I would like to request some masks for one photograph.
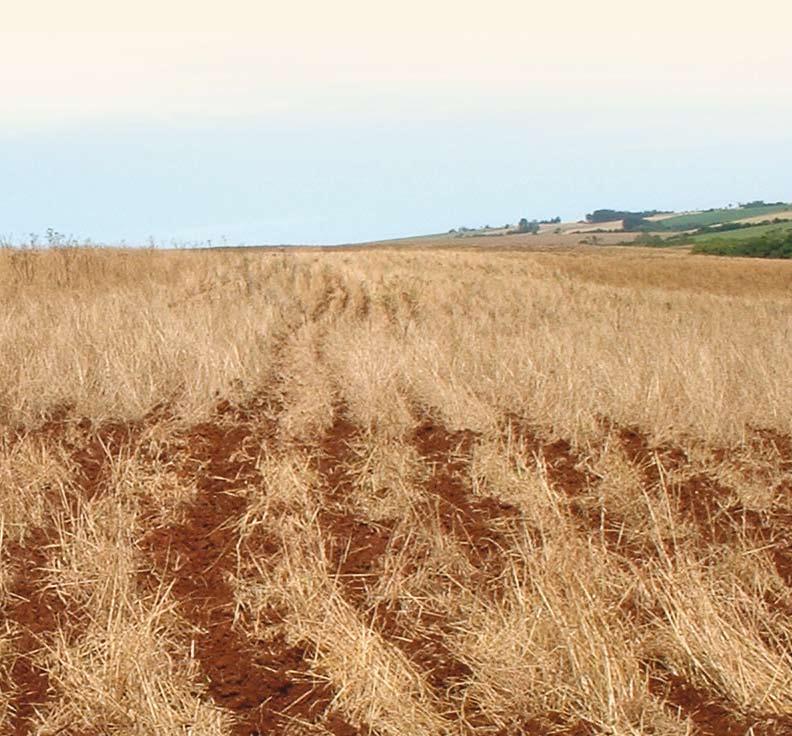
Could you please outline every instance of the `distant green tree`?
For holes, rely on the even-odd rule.
[[[597,223],[620,220],[630,216],[648,217],[654,215],[664,213],[658,210],[631,211],[608,209],[600,209],[586,215],[586,221],[592,223]]]
[[[650,228],[650,223],[639,214],[629,214],[622,219],[623,229],[627,232],[634,232]]]
[[[518,233],[531,233],[536,234],[539,230],[539,223],[535,220],[529,222],[526,218],[521,218],[518,224]]]

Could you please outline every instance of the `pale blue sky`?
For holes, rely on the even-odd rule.
[[[48,227],[94,241],[144,243],[151,235],[159,242],[338,243],[441,231],[461,225],[501,224],[525,216],[576,219],[597,207],[684,209],[758,198],[792,200],[792,51],[780,29],[790,12],[777,5],[778,24],[744,30],[737,17],[708,27],[704,17],[686,15],[689,27],[679,30],[680,14],[651,32],[633,30],[651,18],[607,16],[597,25],[563,24],[561,15],[480,28],[433,28],[337,27],[323,31],[293,27],[274,31],[0,32],[0,236],[19,239]]]

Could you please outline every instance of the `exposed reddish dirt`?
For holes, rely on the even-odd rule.
[[[726,519],[720,514],[728,497],[728,491],[706,475],[698,474],[684,480],[681,484],[671,484],[668,489],[669,495],[674,502],[679,514],[695,523],[705,541],[727,541],[724,537],[729,535],[729,527],[724,523]]]
[[[20,635],[14,640],[15,658],[7,675],[8,683],[0,683],[14,693],[11,703],[11,719],[4,732],[15,736],[29,733],[31,726],[30,719],[47,701],[51,695],[49,679],[45,670],[36,664],[35,655],[60,623],[67,627],[72,635],[77,635],[84,621],[84,611],[67,610],[65,603],[47,583],[45,569],[49,546],[57,542],[52,526],[30,529],[22,542],[9,543],[3,554],[18,571],[9,591],[9,603],[3,613],[4,618],[18,629]],[[62,406],[50,413],[40,427],[30,431],[19,429],[14,433],[17,438],[32,436],[48,444],[60,443],[70,454],[77,467],[75,482],[63,497],[54,490],[46,491],[50,510],[60,508],[64,504],[74,512],[81,500],[93,499],[102,490],[108,458],[116,454],[125,443],[131,442],[141,425],[110,423],[92,431],[89,421],[74,422],[75,427],[88,436],[85,446],[76,446],[65,439],[70,426],[70,407]]]
[[[472,449],[476,436],[470,432],[453,432],[427,418],[415,431],[413,439],[416,449],[432,470],[423,488],[434,501],[423,511],[438,518],[444,531],[453,535],[465,549],[471,561],[485,577],[494,579],[501,572],[508,541],[498,526],[507,527],[519,517],[519,510],[492,497],[474,495],[469,488],[467,477]],[[473,673],[468,665],[458,659],[448,647],[447,639],[451,626],[443,614],[424,609],[417,618],[415,612],[402,611],[399,602],[389,605],[379,604],[372,619],[377,630],[390,644],[399,648],[417,668],[440,701],[449,704],[448,717],[454,718],[463,699],[466,724],[499,736],[505,736],[557,734],[561,736],[589,736],[595,732],[585,724],[570,725],[558,716],[549,714],[546,718],[528,721],[515,728],[500,731],[465,692],[466,685]],[[377,544],[365,545],[374,552],[383,551],[384,536],[380,536]]]
[[[315,459],[315,467],[322,480],[325,494],[331,499],[344,497],[352,490],[354,481],[345,464],[352,458],[350,446],[359,435],[359,430],[347,417],[343,407],[337,407],[333,424],[322,438],[318,448],[319,452]]]
[[[69,404],[62,404],[53,408],[43,416],[40,424],[33,428],[26,428],[22,426],[13,427],[9,429],[9,434],[12,439],[20,439],[27,436],[36,436],[46,440],[53,440],[58,438],[64,431],[67,425],[73,410],[73,406]]]
[[[650,673],[649,686],[652,693],[665,701],[668,707],[691,721],[695,736],[744,736],[749,733],[755,736],[789,736],[792,732],[792,715],[786,717],[764,716],[753,714],[740,714],[733,705],[701,688],[696,687],[680,676],[656,667]]]
[[[647,539],[634,538],[630,534],[629,523],[617,514],[603,507],[593,507],[574,500],[570,506],[570,510],[581,527],[590,534],[598,536],[608,551],[621,557],[623,561],[631,563],[645,564],[658,558],[658,551],[654,542]],[[664,545],[665,551],[669,551],[670,545]]]
[[[414,441],[417,450],[431,468],[431,473],[424,488],[433,500],[430,512],[437,516],[444,531],[453,535],[461,544],[472,564],[488,576],[495,577],[502,571],[505,560],[504,552],[509,546],[506,537],[498,527],[508,526],[519,519],[520,513],[518,509],[493,497],[474,495],[470,490],[465,477],[469,470],[470,458],[475,435],[468,431],[450,431],[431,420],[426,420],[415,430]]]
[[[139,422],[107,422],[96,426],[86,418],[76,419],[71,415],[72,407],[62,406],[47,415],[41,425],[31,430],[19,428],[12,431],[11,436],[18,440],[27,437],[37,438],[49,445],[59,444],[67,451],[76,467],[75,485],[79,492],[66,500],[72,505],[81,500],[90,500],[101,494],[107,481],[108,460],[119,456],[123,449],[134,446],[146,424],[156,421],[162,414],[161,408],[151,412]],[[73,436],[69,439],[70,430],[76,430],[84,440],[75,442]]]
[[[394,525],[363,520],[348,513],[320,512],[319,520],[327,541],[329,559],[333,562],[332,572],[338,575],[347,596],[353,603],[360,604],[364,602],[367,588],[380,571],[380,562],[389,545]]]
[[[316,466],[325,484],[326,508],[319,517],[327,541],[328,553],[349,601],[361,608],[365,607],[366,590],[378,573],[380,560],[394,540],[395,522],[374,523],[356,517],[344,502],[355,483],[347,467],[351,457],[350,444],[358,434],[357,428],[346,419],[342,409],[337,409],[335,422],[322,441]],[[458,441],[461,437],[427,422],[416,432],[416,445],[423,456],[433,464],[433,472],[427,488],[437,504],[425,510],[427,514],[439,514],[445,528],[469,545],[480,563],[480,544],[486,552],[494,531],[486,524],[511,508],[489,499],[476,499],[465,489],[459,476],[466,466],[467,460],[456,456],[457,449],[469,456],[470,444]],[[470,669],[456,658],[444,643],[443,630],[448,625],[440,616],[424,610],[419,622],[414,617],[398,615],[399,603],[389,606],[381,605],[371,614],[361,610],[364,615],[370,616],[374,626],[384,639],[401,650],[423,675],[442,702],[451,702],[471,673]],[[475,719],[475,705],[467,701],[467,716]]]
[[[65,626],[72,635],[76,635],[85,621],[85,611],[70,610],[48,582],[45,569],[48,562],[49,547],[58,542],[52,523],[47,522],[45,526],[28,529],[22,541],[9,542],[2,554],[16,573],[10,587],[7,602],[1,616],[16,629],[18,634],[14,641],[14,660],[4,683],[0,677],[0,688],[14,693],[10,705],[11,716],[1,732],[19,736],[31,732],[31,718],[44,706],[52,695],[47,672],[36,663],[36,656],[59,625]],[[16,431],[17,438],[31,435],[46,443],[62,442],[67,428],[68,407],[60,407],[40,427],[32,432]],[[74,510],[79,502],[79,495],[86,492],[85,479],[78,473],[76,494],[72,488],[63,496],[53,488],[44,490],[50,512],[54,512],[66,505]]]
[[[4,732],[10,736],[22,736],[31,732],[30,719],[35,715],[36,709],[46,703],[49,696],[50,682],[46,671],[36,664],[35,656],[48,636],[56,630],[59,620],[65,620],[67,612],[62,601],[46,583],[44,567],[47,563],[47,548],[53,541],[44,529],[36,528],[27,535],[23,544],[13,542],[8,545],[5,555],[18,566],[18,573],[11,587],[8,605],[2,613],[5,620],[13,625],[19,632],[14,641],[15,657],[5,683],[0,677],[0,689],[13,692],[11,703],[11,716]]]
[[[331,572],[337,575],[349,600],[355,604],[362,605],[365,600],[366,591],[373,578],[380,572],[379,562],[388,548],[393,530],[393,524],[362,519],[355,515],[347,502],[353,489],[354,480],[349,471],[347,464],[352,458],[350,446],[360,432],[346,417],[342,406],[336,410],[334,422],[320,442],[318,452],[314,457],[314,465],[323,486],[319,489],[324,495],[325,501],[318,518],[325,541],[327,554],[332,566]]]
[[[551,479],[567,496],[572,497],[585,493],[591,482],[591,476],[580,467],[580,459],[576,456],[570,443],[565,440],[556,440],[551,443],[542,445],[541,450]]]
[[[198,495],[182,509],[180,521],[148,530],[141,544],[156,570],[147,583],[156,584],[162,575],[171,586],[183,617],[195,627],[193,647],[211,699],[236,715],[235,736],[281,735],[292,718],[318,724],[336,736],[353,736],[360,732],[331,709],[334,694],[330,686],[311,680],[308,667],[309,650],[276,634],[256,642],[234,623],[235,601],[230,577],[236,570],[237,522],[247,510],[241,487],[258,481],[254,458],[263,443],[277,441],[271,406],[264,400],[243,407],[219,403],[212,422],[196,426],[179,436],[180,454],[171,456],[185,480],[195,481]],[[425,610],[416,618],[398,601],[367,610],[367,595],[381,573],[384,556],[402,544],[397,519],[375,522],[359,516],[349,501],[355,480],[348,468],[353,457],[350,447],[361,433],[339,407],[333,426],[319,441],[314,468],[319,475],[324,502],[318,518],[326,540],[326,551],[348,600],[370,619],[384,639],[404,652],[453,717],[462,701],[468,723],[494,736],[592,736],[597,730],[585,722],[570,724],[554,713],[499,731],[464,691],[472,672],[447,646],[452,626],[443,613]],[[468,477],[475,434],[451,431],[428,418],[417,427],[412,440],[429,471],[423,489],[429,501],[418,509],[458,542],[477,572],[483,590],[502,573],[508,552],[510,526],[519,522],[519,510],[492,497],[473,494]],[[12,584],[12,597],[2,613],[20,633],[15,642],[17,655],[2,687],[12,691],[12,718],[1,733],[16,736],[30,733],[30,716],[52,696],[48,674],[35,665],[34,654],[62,620],[75,621],[80,612],[68,611],[45,583],[41,569],[47,561],[48,530],[36,529],[20,544],[7,545],[5,554],[21,571]],[[792,586],[792,513],[776,509],[761,513],[728,504],[728,491],[701,473],[667,487],[675,512],[695,525],[704,544],[734,544],[740,534],[764,547],[786,585]],[[776,719],[740,713],[733,705],[656,666],[650,670],[650,691],[692,722],[694,736],[791,736],[792,718]],[[595,480],[567,441],[544,442],[526,428],[518,430],[529,446],[544,457],[551,481],[567,495],[569,508],[589,533],[600,533],[609,548],[630,559],[644,561],[657,552],[628,541],[621,518],[587,504]],[[43,441],[64,443],[67,426],[77,426],[83,439],[79,446],[65,445],[77,467],[76,490],[81,500],[102,494],[108,479],[108,459],[137,443],[148,418],[137,424],[74,424],[66,408],[36,430]],[[638,430],[614,428],[625,452],[641,473],[648,490],[660,483],[655,453],[665,468],[685,468],[686,455],[673,447],[653,448]],[[792,440],[760,433],[755,441],[792,469]],[[242,553],[275,560],[282,540],[256,537]],[[625,614],[640,626],[655,614],[629,598],[624,603]],[[791,601],[777,595],[766,602],[779,616],[790,617]],[[283,620],[280,611],[272,610],[265,615],[273,628]]]
[[[646,435],[635,428],[614,428],[627,457],[641,474],[645,485],[649,490],[661,484],[663,480],[658,463],[666,470],[681,470],[690,463],[685,452],[680,448],[669,445],[652,446]],[[667,490],[677,504],[679,512],[697,522],[702,528],[707,526],[719,508],[719,502],[729,493],[712,479],[700,474],[692,477],[679,486],[670,483]]]
[[[541,437],[536,428],[527,424],[519,417],[515,415],[507,415],[502,430],[516,437],[523,442],[528,450],[543,458],[551,481],[570,498],[584,494],[588,489],[593,479],[583,466],[580,458],[575,452],[570,442],[564,439],[559,439],[549,442]]]
[[[460,709],[464,710],[466,726],[494,736],[594,736],[596,730],[589,723],[579,722],[570,724],[568,718],[553,713],[523,721],[510,728],[498,728],[466,691],[467,683],[474,672],[465,663],[457,659],[446,643],[445,635],[449,630],[448,621],[440,614],[425,610],[418,616],[400,615],[396,607],[379,606],[373,619],[376,628],[386,641],[400,649],[416,667],[441,703],[447,704],[449,711],[446,716],[452,719],[458,716]]]
[[[751,444],[760,449],[771,449],[778,457],[780,466],[785,470],[792,470],[792,436],[786,436],[774,431],[766,429],[755,429],[750,440]]]
[[[509,427],[531,450],[544,460],[548,476],[553,483],[568,499],[568,508],[583,532],[600,537],[608,550],[632,562],[643,563],[657,556],[657,551],[653,545],[637,541],[630,535],[626,520],[611,510],[594,504],[590,492],[596,480],[567,440],[559,439],[549,442],[543,441],[535,431],[512,417]],[[649,456],[649,449],[644,443],[643,436],[633,432],[625,432],[622,438],[630,447],[628,455],[638,458],[643,465]]]
[[[627,457],[633,465],[642,475],[647,485],[657,483],[661,480],[659,471],[653,457],[659,450],[650,445],[647,436],[634,427],[626,427],[620,428],[610,424],[610,429],[615,432],[621,447]],[[677,451],[672,451],[671,456],[678,463],[681,459]]]
[[[84,422],[80,424],[88,433],[87,443],[83,446],[73,449],[72,458],[78,469],[77,482],[85,499],[95,498],[103,492],[108,478],[108,460],[118,456],[123,449],[134,445],[144,426],[142,422],[128,423],[120,423],[112,422],[104,424],[92,430]]]
[[[194,428],[187,438],[192,458],[200,466],[189,468],[197,479],[198,496],[186,511],[183,522],[151,531],[145,538],[145,545],[158,569],[168,576],[185,618],[199,629],[194,642],[195,655],[206,678],[208,692],[216,703],[232,711],[238,719],[233,733],[242,736],[282,733],[288,718],[298,718],[311,722],[323,716],[333,700],[328,687],[310,681],[305,663],[307,653],[303,648],[290,645],[277,635],[267,642],[252,642],[234,624],[234,593],[229,580],[235,564],[234,552],[238,538],[233,525],[245,511],[245,499],[231,491],[254,478],[253,462],[244,458],[246,447],[254,441],[246,426],[219,427],[208,423]],[[323,721],[324,727],[341,736],[358,733],[337,714],[330,713]],[[278,623],[277,612],[272,613],[272,623]]]
[[[730,492],[713,478],[700,472],[686,478],[681,482],[667,484],[666,488],[676,513],[694,524],[704,544],[734,544],[740,536],[767,547],[779,575],[788,585],[792,586],[792,513],[780,511],[761,513],[735,505],[729,505]],[[679,448],[667,445],[652,448],[645,434],[634,428],[620,428],[608,423],[608,428],[616,433],[626,455],[641,474],[646,488],[651,493],[663,481],[655,457],[665,469],[683,470],[689,461],[685,453]],[[792,440],[768,431],[758,431],[747,440],[749,445],[766,453],[770,450],[778,456],[780,467],[792,469]],[[624,552],[635,561],[653,555],[653,549],[626,546],[619,550],[623,540],[618,536],[619,519],[610,514],[605,522],[605,541],[611,549]],[[597,519],[589,511],[588,518],[591,528],[603,523],[603,518]],[[719,454],[721,462],[728,460],[728,454],[723,450]],[[587,516],[577,508],[577,515]]]
[[[737,506],[724,509],[714,528],[714,536],[717,541],[727,544],[741,534],[758,546],[766,547],[778,574],[787,586],[792,587],[792,511],[774,511],[763,513]]]
[[[443,634],[448,628],[447,621],[437,613],[425,610],[418,615],[400,614],[400,608],[397,604],[393,606],[379,606],[374,617],[375,624],[378,630],[387,641],[401,649],[422,673],[430,686],[439,698],[446,700],[459,694],[464,682],[472,673],[469,667],[457,659],[447,646]]]
[[[738,506],[728,506],[730,492],[713,478],[699,472],[686,478],[683,482],[668,484],[667,489],[678,513],[695,524],[704,542],[726,544],[734,542],[738,533],[752,539],[773,545],[772,554],[780,575],[789,583],[792,570],[792,543],[788,543],[792,519],[792,513],[772,512],[764,515]],[[660,473],[653,458],[655,454],[665,468],[683,469],[688,462],[686,455],[681,449],[669,446],[651,447],[646,436],[635,428],[620,429],[618,435],[627,456],[642,473],[648,487],[661,482]],[[792,469],[792,439],[767,430],[756,430],[748,440],[749,445],[766,453],[770,449],[776,454],[781,468]],[[728,453],[719,450],[720,461],[728,461]]]
[[[769,539],[773,542],[772,556],[777,572],[787,585],[792,589],[792,512],[775,514],[769,524],[764,527]]]

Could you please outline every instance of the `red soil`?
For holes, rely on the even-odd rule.
[[[730,492],[711,477],[699,472],[686,478],[683,482],[666,484],[666,489],[677,513],[694,524],[703,544],[733,544],[742,536],[767,549],[780,578],[792,588],[792,513],[779,510],[770,510],[762,513],[729,503]],[[652,492],[659,486],[662,480],[655,458],[667,469],[683,470],[688,461],[684,452],[678,448],[668,446],[652,447],[646,436],[635,428],[618,430],[621,445],[630,460],[642,473],[645,488]],[[763,430],[757,432],[748,442],[756,449],[766,451],[770,449],[777,455],[780,467],[787,471],[792,470],[792,439]],[[639,560],[644,554],[633,549],[628,556]],[[776,493],[789,495],[792,489],[779,488]]]
[[[287,641],[275,631],[283,616],[275,609],[268,613],[273,635],[254,642],[234,620],[235,600],[230,578],[236,570],[237,522],[247,510],[241,487],[258,481],[254,458],[263,444],[278,441],[264,404],[242,408],[220,404],[215,422],[196,426],[183,435],[184,455],[176,458],[183,476],[196,482],[197,496],[185,507],[180,521],[148,530],[141,544],[155,570],[148,583],[156,584],[162,575],[171,586],[183,617],[195,627],[193,647],[211,699],[236,715],[235,735],[282,734],[291,718],[315,724],[338,736],[351,736],[360,732],[331,709],[333,693],[330,686],[310,680],[307,647]],[[403,543],[398,519],[377,522],[359,517],[349,501],[355,480],[349,470],[352,444],[361,431],[339,410],[332,428],[320,439],[315,464],[324,501],[319,520],[327,543],[327,553],[347,598],[390,644],[402,649],[452,715],[463,699],[469,724],[485,728],[495,736],[559,734],[589,736],[596,731],[587,723],[571,724],[555,713],[499,731],[466,696],[465,689],[472,672],[447,646],[451,623],[442,612],[423,611],[417,619],[398,600],[367,611],[367,594],[381,573],[383,556]],[[444,531],[453,536],[478,572],[475,581],[485,590],[504,571],[510,531],[520,522],[518,509],[493,497],[473,494],[470,482],[470,461],[475,434],[454,432],[427,418],[411,437],[429,472],[422,487],[428,501],[418,507],[418,519],[438,519]],[[13,687],[13,715],[3,734],[18,736],[29,733],[35,707],[46,703],[51,688],[46,672],[35,665],[35,653],[61,620],[75,617],[44,584],[48,530],[36,528],[22,544],[9,544],[5,553],[21,570],[12,586],[13,597],[2,613],[20,632],[14,645],[18,654],[2,687]],[[705,475],[697,475],[669,490],[676,512],[696,525],[704,544],[732,544],[738,532],[767,545],[781,577],[792,586],[792,514],[773,511],[763,514],[727,505],[727,491]],[[732,705],[656,666],[650,673],[650,691],[691,722],[695,736],[742,736],[752,728],[755,736],[792,735],[792,721],[740,714]],[[566,494],[571,509],[588,532],[602,534],[608,547],[635,561],[645,561],[652,551],[630,546],[621,538],[620,519],[605,509],[595,512],[585,504],[594,480],[567,441],[544,443],[526,429],[521,435],[545,460],[551,481]],[[143,424],[109,424],[95,429],[83,422],[86,444],[69,448],[77,467],[78,492],[85,499],[101,493],[108,478],[107,458],[136,442]],[[653,458],[656,451],[665,467],[684,468],[685,455],[674,448],[652,448],[639,432],[625,429],[618,434],[627,455],[641,471],[647,490],[658,486],[661,477]],[[282,547],[279,539],[258,539],[242,553],[274,558]],[[761,436],[792,469],[792,443],[784,438]],[[56,441],[66,419],[55,416],[40,430],[45,441]],[[639,624],[660,613],[641,611],[639,603],[627,600],[624,611]],[[790,617],[789,600],[768,601],[781,616]]]
[[[197,480],[198,496],[187,509],[183,523],[153,530],[145,536],[145,544],[157,568],[171,580],[184,617],[200,630],[194,642],[195,655],[207,680],[207,689],[214,702],[232,711],[238,719],[233,733],[243,736],[281,733],[290,717],[312,722],[322,719],[333,700],[329,687],[312,682],[307,674],[305,648],[290,645],[278,635],[266,642],[250,641],[234,623],[235,600],[229,577],[236,567],[234,553],[238,538],[234,525],[245,512],[245,500],[232,492],[255,478],[253,461],[242,459],[254,441],[245,426],[223,427],[208,424],[195,427],[188,438],[192,458],[201,465],[190,468]],[[358,732],[337,715],[329,713],[322,724],[337,736],[348,736]],[[272,612],[272,624],[279,622],[278,613]]]
[[[669,708],[677,711],[682,717],[689,718],[697,736],[745,736],[749,734],[756,736],[789,736],[792,732],[792,715],[787,717],[772,717],[738,713],[732,705],[712,693],[693,685],[678,675],[663,671],[656,666],[650,676],[649,683],[651,692],[664,700]]]
[[[320,521],[326,540],[328,556],[333,563],[332,572],[337,575],[349,599],[356,604],[363,604],[368,586],[379,573],[381,560],[389,546],[394,525],[362,520],[349,513],[326,511],[320,514]]]
[[[338,408],[333,424],[321,440],[317,453],[314,457],[314,466],[321,480],[322,485],[319,490],[324,496],[323,508],[318,517],[325,541],[327,555],[332,564],[332,573],[337,575],[349,600],[360,606],[364,603],[368,585],[379,572],[379,562],[388,548],[393,530],[393,523],[379,523],[357,517],[348,506],[347,501],[353,489],[354,480],[349,471],[348,464],[352,458],[350,445],[358,436],[358,430],[346,417],[342,409]]]
[[[316,463],[319,472],[325,483],[326,509],[319,517],[328,544],[328,555],[343,587],[346,597],[360,608],[365,606],[368,587],[375,579],[382,556],[393,542],[395,521],[377,525],[353,516],[344,502],[355,483],[347,467],[351,459],[350,443],[357,437],[357,429],[344,417],[343,409],[338,409],[334,423],[323,439]],[[394,608],[379,605],[373,616],[362,611],[384,639],[401,650],[424,675],[429,684],[443,701],[448,699],[451,689],[460,685],[471,673],[465,665],[455,659],[444,643],[441,633],[432,631],[426,620],[417,621],[413,618],[401,619]],[[431,624],[443,627],[443,620],[433,620]],[[437,618],[426,612],[423,618]]]
[[[62,601],[46,583],[45,575],[42,568],[47,564],[47,546],[54,541],[44,529],[36,528],[29,533],[22,544],[14,542],[10,543],[6,551],[7,557],[15,563],[19,571],[11,587],[8,605],[2,613],[6,621],[14,626],[19,632],[14,641],[16,655],[5,682],[0,677],[0,690],[13,692],[11,700],[11,716],[3,732],[9,736],[22,736],[31,732],[30,720],[35,714],[36,708],[45,704],[49,696],[50,682],[46,671],[36,663],[36,655],[41,649],[43,642],[56,630],[59,620],[65,620],[67,612]]]
[[[786,585],[792,588],[792,512],[774,514],[770,522],[764,527],[767,537],[774,545],[772,552],[773,560],[778,574],[784,581]]]
[[[499,528],[516,520],[520,514],[516,508],[491,497],[473,495],[468,485],[470,456],[475,435],[469,432],[451,432],[441,425],[426,419],[414,433],[415,448],[432,469],[424,489],[433,501],[422,510],[427,517],[439,517],[444,530],[456,538],[467,552],[472,563],[495,578],[502,568],[507,539]],[[367,588],[376,578],[381,558],[391,545],[399,545],[394,537],[397,520],[378,524],[355,517],[344,503],[355,482],[348,468],[352,457],[350,447],[359,432],[339,408],[334,424],[323,438],[315,465],[324,482],[326,509],[320,515],[320,522],[328,541],[328,553],[348,599],[360,607],[365,605]],[[418,619],[395,602],[390,605],[378,605],[373,616],[363,611],[377,631],[388,643],[399,648],[421,673],[440,701],[449,705],[447,716],[452,718],[463,698],[467,724],[488,729],[495,736],[541,736],[552,733],[558,736],[590,736],[594,731],[585,723],[570,725],[554,714],[500,731],[464,693],[466,682],[473,673],[468,666],[456,658],[446,644],[445,636],[450,630],[450,622],[440,613],[423,610]]]
[[[599,537],[611,553],[622,556],[626,561],[642,564],[656,556],[657,550],[651,545],[637,541],[624,534],[628,524],[621,516],[609,509],[593,504],[591,492],[596,479],[586,467],[584,462],[568,441],[561,439],[549,443],[544,441],[530,428],[522,426],[512,418],[509,430],[525,442],[529,450],[544,460],[548,476],[553,485],[567,497],[569,510],[583,532]],[[626,442],[631,440],[628,434]]]
[[[0,677],[0,689],[12,692],[10,717],[2,732],[15,736],[30,733],[31,719],[48,701],[52,693],[47,672],[37,661],[37,656],[59,625],[66,625],[74,636],[79,630],[84,620],[84,612],[69,610],[46,579],[49,548],[57,542],[52,523],[28,531],[22,541],[8,543],[3,555],[17,572],[9,591],[8,602],[1,615],[18,633],[14,640],[15,658],[4,680]],[[98,492],[103,464],[107,453],[115,445],[118,427],[96,433],[85,448],[72,449],[77,468],[76,487],[70,488],[64,498],[54,490],[46,491],[50,512],[54,512],[66,505],[74,511],[82,498],[91,498]],[[32,433],[43,442],[62,442],[67,426],[68,409],[63,408],[47,419],[41,427]],[[18,438],[26,434],[20,430],[15,433]]]
[[[425,510],[440,519],[443,530],[456,538],[472,562],[485,576],[496,577],[502,572],[505,561],[504,552],[510,545],[502,530],[519,521],[520,513],[517,508],[490,496],[473,495],[469,487],[469,462],[475,435],[468,431],[451,432],[428,419],[416,429],[414,439],[416,449],[429,465],[432,471],[425,488],[432,500],[432,508]]]
[[[86,445],[73,449],[72,459],[77,466],[77,481],[86,500],[101,494],[108,479],[108,458],[117,456],[125,448],[133,446],[143,427],[143,423],[107,423],[90,432]]]

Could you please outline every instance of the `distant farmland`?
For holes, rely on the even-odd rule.
[[[743,240],[755,237],[760,237],[773,232],[792,231],[792,221],[765,224],[746,228],[742,228],[720,232],[703,233],[690,236],[690,241],[695,242],[709,241],[715,239],[720,239],[734,241]]]
[[[687,230],[756,217],[765,216],[769,218],[773,215],[791,209],[787,203],[778,205],[767,205],[734,209],[725,208],[679,215],[662,220],[657,223],[658,229],[673,230]]]

